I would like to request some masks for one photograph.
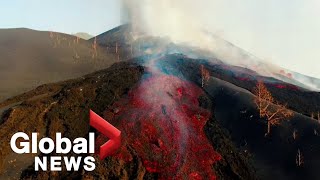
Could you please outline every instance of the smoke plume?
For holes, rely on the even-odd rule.
[[[124,17],[127,19],[123,22],[130,22],[133,28],[155,37],[164,37],[177,44],[181,44],[206,50],[213,54],[213,58],[217,58],[231,65],[240,66],[246,68],[251,69],[264,76],[279,78],[284,81],[298,85],[300,85],[294,82],[298,81],[308,86],[309,89],[314,89],[315,85],[310,83],[310,78],[296,75],[296,73],[292,72],[293,77],[296,81],[292,81],[278,75],[281,68],[272,64],[266,60],[260,59],[246,51],[221,38],[214,33],[218,31],[212,24],[215,20],[220,19],[212,17],[213,11],[219,11],[219,7],[216,7],[218,0],[143,0],[122,0]],[[316,86],[320,87],[320,83],[317,81]]]
[[[255,60],[257,58],[212,33],[217,31],[211,26],[209,26],[210,17],[202,18],[211,14],[206,11],[215,10],[213,1],[205,0],[197,0],[199,1],[188,0],[122,0],[123,6],[126,10],[126,17],[128,17],[127,22],[130,22],[134,28],[144,32],[151,36],[158,37],[164,37],[169,39],[176,44],[181,44],[199,48],[213,53],[215,58],[223,59],[223,61],[232,65],[235,65],[253,69],[260,72],[261,74],[270,76],[272,73],[265,69],[255,69],[260,66]]]
[[[194,18],[197,14],[196,9],[192,8],[194,1],[188,0],[161,0],[157,1],[153,0],[123,0],[123,5],[127,10],[129,21],[135,27],[141,28],[145,31],[150,35],[155,36],[168,37],[172,41],[176,43],[189,43],[192,45],[204,48],[209,48],[213,46],[212,38],[208,38],[200,21]],[[203,4],[207,0],[201,0],[196,2],[199,4]]]

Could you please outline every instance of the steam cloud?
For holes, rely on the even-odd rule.
[[[214,57],[218,58],[229,64],[243,67],[251,69],[259,73],[260,75],[278,78],[277,74],[284,69],[276,66],[267,61],[258,58],[211,33],[218,31],[209,25],[211,20],[210,15],[210,11],[217,10],[214,6],[217,0],[144,0],[122,0],[123,10],[123,17],[127,20],[123,20],[123,22],[130,22],[134,29],[137,29],[146,33],[151,36],[168,38],[173,42],[177,44],[181,44],[199,48],[213,53]],[[311,80],[307,77],[302,76],[290,71],[293,75],[293,78],[306,85],[311,89],[320,89],[320,80],[315,83],[310,83]],[[283,80],[292,83],[286,79],[281,79]]]
[[[260,66],[255,60],[257,58],[239,48],[211,33],[217,31],[214,29],[209,27],[206,21],[210,21],[210,17],[203,19],[198,17],[204,17],[204,12],[201,12],[201,9],[208,10],[213,9],[213,1],[205,0],[199,0],[197,1],[189,0],[122,0],[125,17],[128,18],[126,22],[130,22],[134,28],[132,29],[138,29],[143,31],[149,35],[157,37],[164,37],[168,38],[174,43],[179,44],[188,45],[212,52],[216,58],[222,59],[227,63],[253,69]],[[271,76],[272,73],[265,69],[255,70],[264,75]]]
[[[134,27],[140,27],[150,35],[154,36],[169,37],[172,42],[179,43],[188,43],[194,46],[200,47],[206,49],[214,46],[212,38],[208,38],[208,36],[205,32],[202,25],[198,19],[195,19],[196,15],[195,9],[191,8],[195,1],[189,0],[158,0],[160,1],[152,0],[123,0],[123,5],[127,11],[128,15],[128,21],[131,22]],[[200,0],[196,3],[201,4],[208,3],[208,0]]]

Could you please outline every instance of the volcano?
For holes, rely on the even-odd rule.
[[[289,71],[284,73],[279,71],[278,75],[267,76],[260,71],[245,65],[239,66],[228,63],[218,55],[199,49],[172,43],[168,39],[147,36],[142,33],[133,34],[129,25],[123,25],[87,41],[91,43],[95,41],[108,53],[119,61],[107,68],[78,78],[55,83],[42,85],[35,89],[2,102],[0,106],[3,110],[0,127],[1,151],[1,166],[0,179],[11,177],[23,179],[47,179],[51,178],[62,179],[245,179],[320,179],[317,169],[320,164],[320,150],[319,141],[320,123],[315,117],[320,108],[320,93],[311,90],[309,86],[293,78],[295,74],[288,76]],[[94,130],[89,125],[89,108],[122,131],[122,144],[119,150],[103,161],[95,154],[96,168],[93,172],[80,171],[70,172],[65,169],[61,172],[35,171],[32,157],[12,153],[8,145],[10,138],[15,132],[22,131],[27,133],[38,132],[41,136],[54,138],[56,132],[61,132],[63,136],[72,139],[79,137],[85,137]],[[262,82],[278,104],[273,103],[269,106],[276,109],[279,104],[285,104],[287,109],[293,113],[291,117],[272,127],[270,134],[266,136],[267,123],[266,118],[262,117],[255,102],[256,97],[255,90],[258,82]],[[108,139],[97,132],[96,148]],[[48,156],[57,156],[53,153]]]

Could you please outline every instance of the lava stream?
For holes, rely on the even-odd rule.
[[[122,131],[122,147],[114,156],[126,161],[132,161],[132,149],[142,161],[147,171],[159,174],[160,179],[216,179],[212,165],[222,157],[213,149],[204,132],[204,126],[211,115],[210,111],[199,106],[198,98],[202,95],[204,95],[202,89],[190,82],[186,81],[174,76],[158,73],[144,79],[134,88],[130,91],[128,97],[121,99],[105,112],[105,118]]]

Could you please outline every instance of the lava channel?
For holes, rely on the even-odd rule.
[[[155,75],[145,79],[129,92],[128,97],[122,99],[114,103],[104,114],[105,118],[122,132],[122,147],[114,156],[127,162],[133,160],[132,149],[140,159],[148,172],[154,173],[158,173],[160,179],[216,179],[212,164],[222,159],[219,153],[215,152],[211,144],[204,133],[204,126],[211,115],[210,111],[199,106],[198,98],[202,95],[204,95],[202,89],[192,83],[170,75],[162,74]]]

